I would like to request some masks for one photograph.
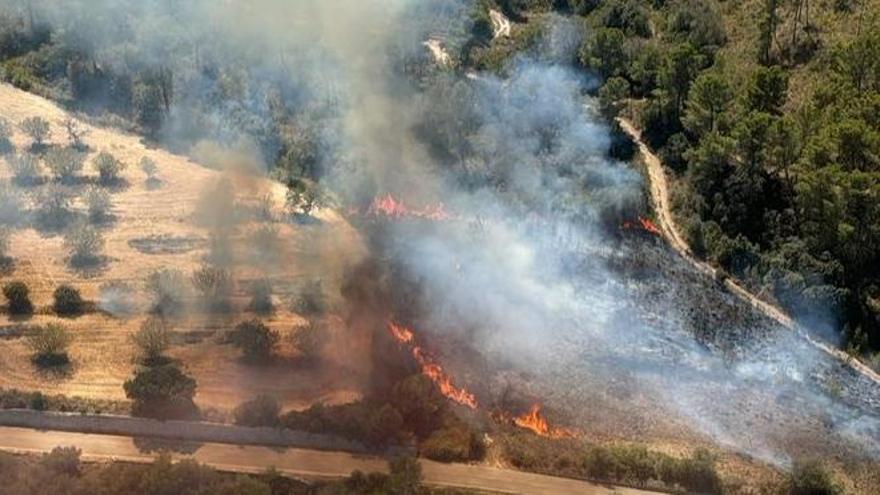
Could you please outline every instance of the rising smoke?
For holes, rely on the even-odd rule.
[[[306,0],[196,1],[192,2],[82,1],[37,2],[46,20],[75,28],[61,33],[94,50],[101,64],[149,68],[174,64],[174,103],[159,135],[172,147],[198,142],[213,155],[226,149],[251,150],[252,162],[265,165],[282,147],[269,137],[277,100],[289,105],[317,143],[322,180],[343,206],[363,210],[376,195],[390,193],[415,206],[443,203],[452,218],[437,222],[394,222],[374,231],[382,240],[372,246],[418,294],[408,311],[420,331],[464,341],[494,368],[529,373],[534,393],[544,395],[555,408],[571,410],[572,419],[618,435],[675,435],[683,429],[783,465],[809,445],[823,444],[813,454],[830,455],[845,450],[877,456],[879,394],[876,388],[739,304],[662,247],[640,240],[621,240],[616,226],[644,211],[643,183],[634,168],[608,158],[611,130],[597,115],[595,101],[587,95],[596,82],[570,63],[583,33],[581,27],[550,17],[543,38],[529,53],[508,63],[505,77],[431,68],[414,75],[410,65],[424,66],[429,55],[421,44],[430,37],[441,38],[450,54],[460,52],[473,5],[463,0]],[[241,67],[255,78],[219,81],[198,69],[205,59],[223,67]],[[195,104],[214,92],[236,98],[207,110]],[[112,27],[121,23],[137,25],[135,38],[118,39]],[[465,382],[494,400],[498,388],[463,376]],[[189,59],[170,59],[171,47],[188,46]]]

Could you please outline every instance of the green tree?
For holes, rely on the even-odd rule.
[[[707,71],[698,76],[691,89],[687,99],[685,113],[683,120],[684,127],[693,135],[699,137],[709,133],[718,131],[722,116],[728,109],[733,99],[733,93],[725,76],[716,71]]]
[[[620,77],[611,77],[606,82],[599,90],[599,101],[600,107],[603,113],[607,118],[612,119],[619,113],[621,103],[628,95],[630,91],[630,86],[627,80]]]
[[[601,28],[597,30],[594,38],[585,42],[580,51],[580,60],[583,65],[596,71],[604,79],[614,76],[623,76],[628,63],[628,56],[626,48],[626,38],[623,32],[618,29]]]
[[[133,411],[134,415],[164,418],[193,416],[197,411],[193,399],[195,395],[197,385],[195,380],[175,366],[170,364],[139,369],[132,378],[126,381],[123,385],[126,396],[134,402]]]
[[[7,309],[11,315],[27,315],[33,313],[34,308],[29,296],[29,290],[26,284],[21,281],[15,281],[7,283],[3,287],[3,293],[8,302]]]
[[[769,67],[758,67],[752,75],[747,91],[747,105],[750,110],[768,113],[774,115],[779,115],[787,97],[788,85],[788,75],[779,65]]]
[[[671,48],[660,74],[661,87],[669,94],[677,115],[680,115],[689,91],[692,84],[705,63],[705,58],[689,43],[683,43]]]

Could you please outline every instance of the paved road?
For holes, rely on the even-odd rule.
[[[383,472],[387,470],[387,461],[380,457],[359,455],[340,452],[320,451],[292,448],[284,449],[211,443],[203,443],[192,455],[176,454],[176,458],[192,457],[200,462],[222,470],[249,473],[259,473],[271,466],[288,475],[309,478],[346,477],[354,470],[368,472]],[[461,464],[445,464],[422,460],[423,471],[426,483],[504,493],[604,495],[608,494],[633,495],[653,493],[634,489],[609,486],[516,471]],[[83,459],[90,461],[117,460],[131,462],[150,462],[154,456],[142,452],[131,437],[38,430],[10,427],[0,427],[0,450],[23,453],[46,452],[57,446],[75,446],[83,450]]]
[[[639,130],[628,120],[622,117],[616,118],[624,132],[630,136],[637,145],[646,165],[650,186],[650,192],[662,233],[673,248],[699,270],[713,277],[717,275],[715,268],[694,256],[687,242],[681,234],[672,212],[665,169],[660,160],[645,143]],[[844,363],[876,384],[880,384],[880,375],[868,366],[831,345],[812,336],[780,308],[769,303],[751,292],[735,279],[729,277],[724,280],[725,286],[734,294],[780,324],[798,333],[816,348]]]

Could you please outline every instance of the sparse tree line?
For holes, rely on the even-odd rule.
[[[271,467],[261,474],[234,474],[221,472],[192,460],[173,461],[171,455],[161,454],[152,463],[138,464],[121,462],[99,463],[87,463],[82,460],[82,453],[77,447],[57,447],[47,454],[37,455],[19,455],[0,453],[0,483],[8,493],[19,495],[42,495],[48,493],[60,493],[72,495],[127,495],[131,494],[154,495],[202,495],[206,494],[227,495],[362,495],[366,494],[411,495],[466,495],[471,492],[464,490],[429,488],[422,485],[422,471],[418,461],[408,456],[389,460],[389,473],[363,473],[357,470],[345,479],[306,482],[284,476]]]
[[[4,6],[0,31],[0,61],[3,79],[17,87],[52,97],[78,110],[97,115],[111,114],[131,122],[135,129],[174,148],[185,150],[204,140],[227,144],[240,138],[253,142],[282,178],[288,177],[306,187],[296,187],[297,205],[305,215],[322,196],[317,185],[332,154],[338,107],[333,91],[312,87],[304,78],[298,78],[299,64],[313,64],[308,55],[300,55],[294,47],[279,46],[277,50],[252,50],[231,39],[223,29],[208,23],[194,10],[157,5],[145,10],[135,3],[119,3],[113,7],[114,29],[108,31],[104,14],[88,15],[93,6],[84,9],[62,1],[48,1],[26,10],[13,5]],[[82,142],[83,128],[74,122],[66,128],[74,148]],[[31,128],[41,140],[49,131],[37,124]]]

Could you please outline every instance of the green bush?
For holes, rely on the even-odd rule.
[[[26,284],[20,281],[14,281],[4,285],[3,290],[4,297],[7,299],[7,308],[10,314],[15,315],[25,315],[32,314],[34,310],[33,305],[29,297],[29,290]]]
[[[99,174],[99,179],[102,185],[110,185],[119,181],[119,174],[127,166],[110,153],[102,150],[94,159],[92,163]]]
[[[196,391],[196,381],[176,366],[168,364],[138,370],[132,378],[126,381],[123,385],[126,396],[134,402],[132,409],[133,414],[140,416],[153,417],[162,419],[173,418],[192,418],[198,416],[198,410],[193,401]]]
[[[82,314],[85,308],[85,302],[82,298],[78,290],[68,285],[61,285],[54,291],[53,298],[53,309],[55,313],[61,316],[76,316]]]
[[[278,332],[270,329],[258,319],[254,319],[239,324],[228,336],[227,341],[239,348],[243,351],[244,357],[247,361],[258,363],[263,363],[269,361],[273,354],[278,344],[280,338]]]
[[[260,395],[238,406],[233,412],[235,424],[243,426],[264,426],[271,427],[278,426],[280,420],[279,416],[281,408],[279,403],[274,397],[266,395]]]

